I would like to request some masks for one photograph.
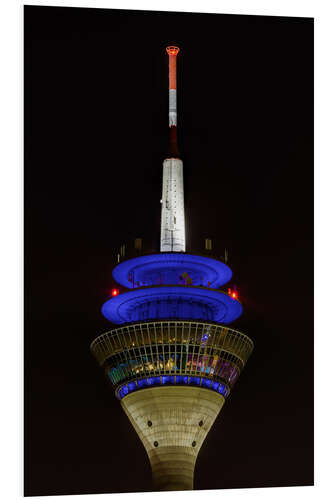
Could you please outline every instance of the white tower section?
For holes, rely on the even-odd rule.
[[[160,252],[185,252],[186,245],[185,236],[184,192],[183,185],[183,163],[179,156],[177,145],[177,131],[176,127],[177,123],[176,98],[176,58],[180,48],[172,46],[166,49],[169,56],[169,116],[170,138],[170,153],[169,158],[165,159],[163,163],[163,176],[161,222],[161,229]]]
[[[161,229],[161,239],[160,252],[166,252],[170,251],[179,252],[185,252],[185,230],[184,207],[183,172],[183,165],[182,160],[171,158],[163,161],[163,177],[162,200]]]

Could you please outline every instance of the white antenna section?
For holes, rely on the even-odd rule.
[[[185,240],[184,196],[183,181],[183,165],[182,160],[171,158],[163,161],[163,176],[162,199],[161,226],[161,231],[160,252],[166,252],[170,251],[179,252],[185,252],[186,245]]]

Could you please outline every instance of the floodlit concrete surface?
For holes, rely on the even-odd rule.
[[[172,490],[189,490],[193,489],[194,468],[199,450],[225,401],[224,397],[220,394],[204,388],[176,386],[147,388],[130,394],[123,398],[121,402],[123,408],[139,436],[148,454],[152,470],[153,482],[153,489],[157,491]]]

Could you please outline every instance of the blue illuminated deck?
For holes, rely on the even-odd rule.
[[[171,319],[188,320],[186,319],[209,321],[213,321],[219,323],[228,324],[238,318],[242,312],[242,306],[239,301],[220,291],[201,287],[185,286],[157,286],[133,289],[110,299],[102,305],[102,313],[111,322],[117,324],[150,320]]]
[[[213,258],[182,253],[160,253],[158,254],[146,255],[127,260],[117,265],[114,269],[112,274],[115,280],[120,284],[128,288],[132,288],[144,286],[165,285],[178,285],[185,284],[185,279],[181,276],[185,273],[189,276],[194,286],[210,286],[213,288],[218,288],[228,282],[232,276],[232,271],[227,265],[220,261]]]

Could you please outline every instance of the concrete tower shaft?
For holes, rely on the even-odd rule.
[[[152,388],[132,393],[120,401],[124,410],[146,449],[150,462],[152,471],[153,489],[158,491],[175,490],[192,490],[194,485],[194,469],[198,453],[208,433],[224,403],[225,399],[221,394],[198,387],[169,387]]]

